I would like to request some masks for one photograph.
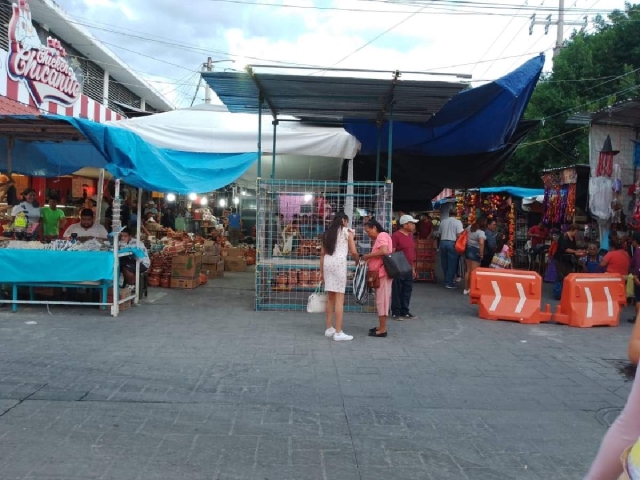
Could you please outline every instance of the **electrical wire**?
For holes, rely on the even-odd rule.
[[[406,22],[412,18],[425,8],[424,6],[423,8],[409,15],[400,21],[396,23],[364,44],[359,47],[355,50],[343,57],[328,68],[333,68],[373,43],[380,38]],[[312,75],[319,72],[313,72],[309,74]],[[319,71],[322,71],[327,69],[323,69]]]
[[[531,142],[523,143],[518,146],[519,149],[525,147],[539,144],[543,143],[547,143],[551,140],[562,137],[575,132],[589,128],[589,125],[586,125],[579,127],[563,133],[547,138]]]

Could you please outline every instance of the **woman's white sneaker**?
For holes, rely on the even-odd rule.
[[[333,339],[335,341],[349,341],[353,339],[353,336],[348,335],[341,331],[334,334]]]
[[[331,337],[335,335],[336,333],[336,331],[334,327],[331,327],[325,331],[325,336],[327,337]]]
[[[468,295],[470,292],[471,291],[467,289],[466,288],[463,292],[464,295]]]

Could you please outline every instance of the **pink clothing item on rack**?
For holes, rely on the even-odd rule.
[[[620,460],[621,456],[626,449],[637,441],[640,436],[640,382],[636,376],[624,409],[604,436],[597,455],[587,475],[584,480],[617,480],[623,471],[623,466]]]
[[[385,275],[385,276],[380,278],[380,287],[376,291],[376,304],[378,316],[388,316],[390,308],[391,300],[393,279],[389,278]]]
[[[373,247],[371,253],[375,253],[381,250],[382,246],[387,245],[387,250],[390,254],[392,251],[392,238],[388,233],[382,232],[377,237]],[[378,271],[380,279],[388,277],[383,265],[382,257],[374,257],[369,260],[368,265],[370,271]]]

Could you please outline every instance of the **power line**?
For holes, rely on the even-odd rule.
[[[425,8],[425,7],[409,15],[399,22],[390,27],[375,37],[359,47],[336,62],[327,68],[332,68],[336,66],[365,48],[373,43],[380,38],[393,30],[406,22],[412,18]],[[312,75],[318,72],[313,72],[309,75]]]

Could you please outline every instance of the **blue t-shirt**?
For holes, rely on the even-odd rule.
[[[228,224],[229,228],[240,228],[240,222],[241,218],[239,214],[232,214],[228,215]]]

